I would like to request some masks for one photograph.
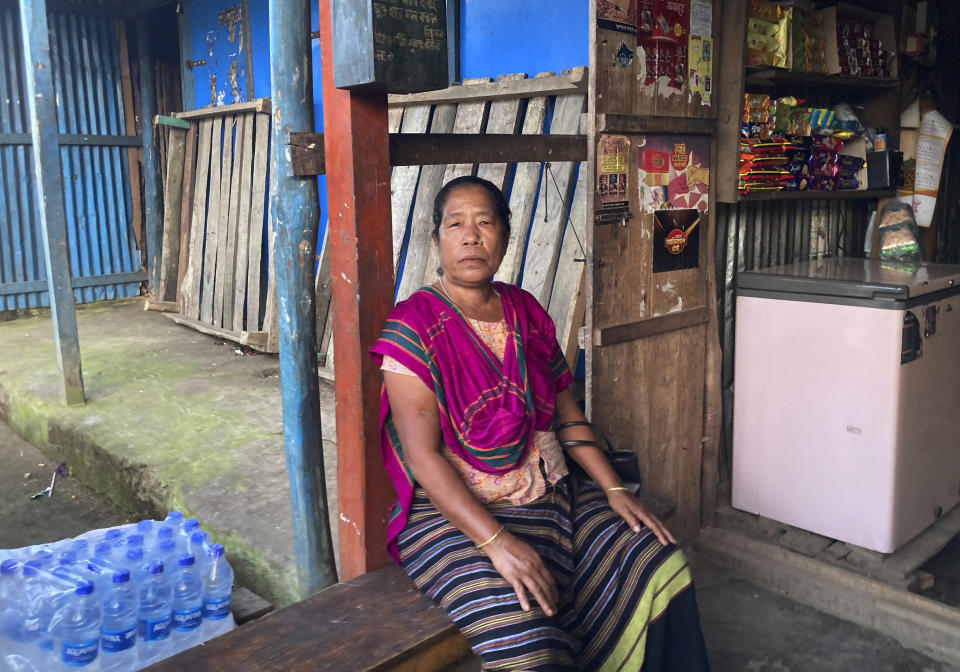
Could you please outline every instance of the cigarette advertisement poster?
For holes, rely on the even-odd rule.
[[[654,216],[653,257],[653,273],[698,267],[699,237],[702,221],[708,210],[709,196],[709,137],[700,136],[648,135],[643,137],[637,149],[639,202],[642,211]]]
[[[638,0],[637,11],[638,44],[643,56],[641,63],[645,68],[644,85],[652,85],[661,77],[666,78],[667,86],[681,90],[687,78],[687,57],[690,14],[690,0]]]
[[[597,160],[597,189],[600,196],[600,206],[603,209],[624,208],[628,206],[628,167],[630,144],[627,136],[617,135],[601,135],[598,143]]]

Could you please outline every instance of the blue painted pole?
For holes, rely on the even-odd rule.
[[[66,404],[83,404],[85,400],[76,315],[67,245],[65,201],[62,181],[55,94],[53,85],[49,33],[45,0],[19,0],[21,32],[24,54],[27,110],[32,143],[36,198],[44,248],[46,272],[59,368],[63,372]]]
[[[280,365],[285,453],[289,480],[295,552],[301,593],[304,598],[337,581],[328,514],[323,458],[316,343],[314,282],[318,224],[318,195],[316,179],[294,177],[288,145],[289,133],[312,131],[314,127],[310,27],[310,6],[307,0],[269,0],[270,63],[273,116],[270,180],[270,193],[274,232],[274,270],[277,293]]]
[[[150,37],[145,18],[141,16],[136,19],[140,89],[141,119],[141,131],[143,154],[145,235],[147,252],[149,283],[151,294],[159,289],[162,247],[162,227],[163,215],[161,174],[156,146],[154,141],[153,120],[157,112],[155,76]]]

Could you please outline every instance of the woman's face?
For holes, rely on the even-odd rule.
[[[505,253],[506,243],[503,237],[503,228],[490,194],[482,186],[466,185],[452,190],[448,195],[438,233],[440,260],[446,281],[462,285],[480,285],[489,281],[497,271]]]

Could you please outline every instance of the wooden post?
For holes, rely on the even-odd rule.
[[[394,289],[387,100],[386,93],[362,93],[336,89],[333,85],[331,0],[319,0],[325,151],[327,174],[331,284],[337,412],[340,573],[344,581],[389,562],[386,550],[386,523],[395,494],[380,460],[378,407],[382,376],[368,354],[392,305]]]
[[[271,212],[274,219],[273,261],[278,310],[279,346],[285,451],[290,490],[294,543],[301,594],[304,598],[335,582],[337,578],[329,524],[323,460],[319,388],[316,346],[314,289],[318,218],[318,192],[315,178],[294,177],[288,147],[289,133],[314,130],[309,0],[269,0],[270,63],[273,118],[270,181]]]
[[[155,72],[151,48],[150,34],[144,16],[139,16],[136,20],[140,89],[140,110],[143,157],[145,238],[148,264],[149,287],[151,292],[157,292],[160,287],[160,269],[162,250],[161,244],[162,216],[162,188],[160,167],[154,140],[153,120],[157,112]]]
[[[84,404],[85,400],[76,316],[67,243],[65,204],[62,180],[52,63],[50,54],[49,33],[45,0],[20,0],[19,7],[22,42],[24,51],[26,94],[33,153],[34,184],[44,250],[50,304],[59,366],[64,378],[65,399],[67,404]]]

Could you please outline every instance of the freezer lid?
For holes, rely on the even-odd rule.
[[[741,272],[738,274],[737,289],[765,292],[777,292],[873,300],[902,301],[960,286],[960,265],[935,264],[931,263],[909,264],[867,259],[827,258]]]

